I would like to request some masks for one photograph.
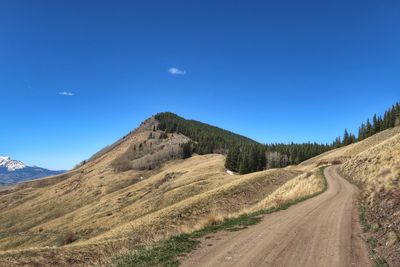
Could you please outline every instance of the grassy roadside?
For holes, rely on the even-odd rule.
[[[378,240],[374,237],[374,233],[372,233],[376,231],[368,221],[368,210],[364,202],[360,197],[357,201],[358,210],[359,212],[359,220],[362,227],[364,233],[367,237],[366,238],[369,248],[371,257],[373,261],[375,267],[389,267],[389,266],[385,259],[377,253],[376,248]],[[362,185],[356,182],[350,177],[339,170],[338,173],[349,182],[356,186],[362,190]]]
[[[376,248],[378,240],[374,237],[373,232],[377,230],[368,222],[367,216],[367,212],[368,212],[366,207],[362,200],[359,199],[358,201],[359,217],[363,230],[364,233],[368,236],[367,241],[368,244],[370,249],[370,253],[372,257],[374,264],[375,267],[389,267],[389,266],[385,259],[378,254],[375,248]]]
[[[179,264],[178,257],[183,255],[195,249],[200,242],[196,239],[209,234],[224,230],[227,231],[235,231],[247,228],[248,226],[256,224],[260,222],[264,215],[286,209],[293,205],[316,196],[326,191],[328,186],[324,171],[327,166],[319,168],[318,174],[323,180],[323,189],[320,191],[313,194],[297,198],[284,203],[277,207],[267,209],[263,209],[253,212],[243,214],[237,217],[224,219],[224,220],[215,222],[201,229],[188,234],[182,234],[174,236],[150,246],[143,246],[139,247],[134,251],[124,255],[120,256],[116,259],[116,266],[120,267],[137,266],[178,266]]]

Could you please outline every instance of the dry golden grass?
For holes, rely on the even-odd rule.
[[[31,261],[44,266],[98,265],[108,263],[104,260],[114,254],[134,247],[138,244],[150,243],[167,237],[173,234],[192,231],[228,217],[252,210],[272,207],[297,198],[314,194],[323,188],[322,178],[314,173],[321,161],[330,162],[338,158],[346,160],[378,144],[400,132],[398,128],[387,131],[357,144],[329,152],[297,166],[293,166],[283,169],[275,169],[244,175],[228,175],[224,166],[224,155],[209,155],[197,156],[184,160],[171,160],[155,170],[141,170],[116,171],[112,163],[123,155],[135,144],[139,145],[147,140],[152,129],[151,124],[145,124],[96,156],[86,164],[66,174],[25,183],[0,192],[0,265],[17,266]],[[176,136],[177,140],[187,138]]]
[[[367,190],[371,192],[385,190],[389,191],[395,188],[399,188],[400,178],[400,133],[379,144],[370,148],[367,150],[357,155],[343,165],[340,171],[349,176],[355,181],[367,186]]]
[[[318,171],[318,168],[315,169],[297,176],[284,184],[252,208],[252,211],[255,211],[259,209],[266,209],[271,208],[278,207],[285,203],[308,196],[323,191],[324,187],[324,181]]]
[[[339,161],[343,163],[355,156],[373,147],[378,145],[395,136],[400,134],[400,127],[397,127],[383,131],[368,138],[359,142],[337,149],[330,151],[324,153],[311,159],[305,161],[301,163],[298,167],[307,169],[310,165],[317,166],[321,162],[328,162]]]
[[[114,188],[109,194],[107,189],[99,196],[97,201],[86,200],[88,204],[72,209],[74,202],[82,203],[84,198],[92,198],[93,194],[83,194],[77,200],[73,189],[60,196],[66,199],[65,208],[59,206],[60,200],[47,199],[42,195],[33,192],[38,191],[49,194],[63,187],[69,179],[49,188],[47,193],[45,188],[24,189],[30,197],[29,201],[21,201],[15,204],[11,199],[16,195],[22,195],[18,190],[9,196],[3,196],[0,201],[5,209],[1,211],[2,233],[0,249],[9,251],[2,258],[15,258],[22,261],[27,255],[41,263],[43,255],[53,254],[53,259],[58,257],[62,266],[69,257],[87,257],[93,253],[90,248],[105,251],[114,246],[116,250],[133,247],[137,244],[150,243],[176,233],[198,229],[210,223],[249,208],[275,190],[281,185],[299,173],[298,171],[289,171],[278,169],[243,175],[229,175],[223,167],[224,157],[220,155],[207,155],[203,156],[195,156],[189,159],[170,162],[151,176],[132,184],[121,182],[124,186]],[[62,247],[57,247],[63,244],[65,239],[72,232],[79,240]],[[117,174],[115,179],[125,180],[127,175]],[[102,257],[96,254],[95,259]],[[128,172],[129,176],[135,173]]]
[[[385,259],[391,266],[400,266],[400,134],[394,135],[389,134],[399,132],[400,126],[385,133],[389,138],[380,142],[355,156],[342,165],[341,172],[351,180],[360,185],[362,189],[362,193],[364,229],[368,230],[367,238],[372,241],[374,251],[378,251],[379,255]]]
[[[214,221],[236,214],[253,206],[284,183],[300,173],[299,171],[278,169],[243,175],[229,175],[224,167],[224,155],[209,155],[197,156],[184,160],[172,160],[153,170],[131,170],[123,172],[115,170],[112,165],[115,159],[124,155],[133,144],[139,144],[147,140],[152,129],[145,125],[102,152],[96,155],[92,160],[67,174],[25,183],[0,193],[0,251],[0,263],[5,260],[9,266],[31,261],[50,266],[55,263],[67,266],[73,264],[78,265],[83,258],[87,264],[90,259],[97,261],[105,254],[131,248],[138,244],[153,242],[175,233],[197,229]]]

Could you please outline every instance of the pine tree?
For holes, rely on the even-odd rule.
[[[260,147],[258,151],[258,160],[257,171],[261,171],[261,170],[265,169],[265,168],[267,164],[266,159],[265,152],[264,148]]]
[[[373,128],[371,124],[369,119],[368,118],[366,125],[366,137],[371,137],[369,136],[373,135]]]
[[[358,141],[360,141],[364,139],[365,139],[365,129],[366,131],[365,126],[365,125],[363,122],[359,128],[358,135]]]
[[[379,132],[380,130],[378,119],[376,114],[373,115],[372,130],[373,134],[375,134]]]
[[[342,146],[341,138],[340,136],[336,138],[332,145],[333,148],[338,148]]]
[[[239,158],[240,150],[238,146],[234,146],[228,151],[225,163],[225,167],[229,170],[237,172],[239,171]]]
[[[267,168],[282,167],[298,163],[334,148],[338,148],[344,145],[348,145],[367,138],[376,133],[400,124],[400,103],[397,103],[385,111],[383,116],[377,116],[375,113],[372,118],[361,124],[358,130],[358,137],[349,132],[345,129],[343,137],[338,137],[329,145],[310,143],[297,144],[293,143],[286,144],[280,143],[263,145],[247,138],[219,128],[192,120],[186,120],[172,113],[160,113],[155,116],[159,123],[158,130],[164,131],[160,135],[160,139],[168,137],[167,133],[180,133],[188,137],[193,140],[190,147],[182,147],[182,153],[187,156],[192,153],[204,154],[213,153],[227,154],[225,165],[227,169],[242,173],[257,171]],[[141,145],[138,150],[142,150]]]
[[[246,154],[242,154],[240,155],[239,172],[241,174],[245,174],[250,172],[249,169],[249,160],[247,152]]]
[[[348,145],[349,143],[349,134],[347,130],[348,129],[345,129],[343,137],[343,145]]]
[[[188,158],[192,156],[192,147],[190,142],[186,142],[188,143],[185,143],[181,145],[182,149],[182,158],[184,159]]]

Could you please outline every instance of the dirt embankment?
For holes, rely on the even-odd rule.
[[[396,135],[383,142],[379,145],[371,148],[357,155],[342,165],[341,172],[349,179],[358,184],[362,189],[361,200],[363,203],[363,216],[365,217],[364,228],[366,231],[365,235],[373,250],[378,252],[373,256],[383,258],[388,262],[390,266],[400,266],[400,135]]]

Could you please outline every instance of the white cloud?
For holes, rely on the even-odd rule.
[[[168,72],[173,75],[185,75],[186,73],[186,71],[185,70],[181,70],[177,68],[173,67],[172,67],[168,69]]]
[[[64,96],[74,96],[74,93],[70,92],[62,91],[64,92],[59,92],[59,95]]]

